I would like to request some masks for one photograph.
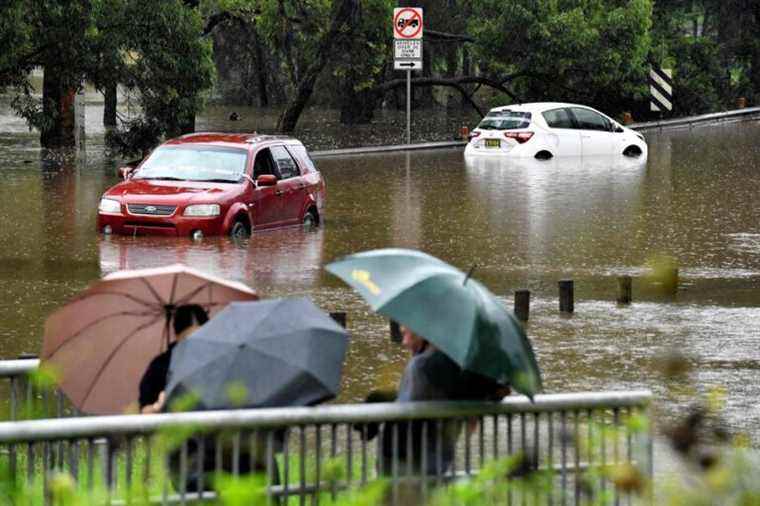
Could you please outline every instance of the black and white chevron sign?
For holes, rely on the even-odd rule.
[[[649,76],[649,80],[651,99],[650,105],[652,111],[672,111],[673,103],[673,91],[672,69],[663,69],[653,65],[650,69]]]

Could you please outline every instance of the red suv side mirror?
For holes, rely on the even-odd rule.
[[[269,174],[265,174],[258,176],[256,181],[258,186],[266,187],[269,186],[274,186],[277,184],[277,180],[276,176]]]
[[[120,174],[123,179],[126,180],[129,178],[134,170],[134,167],[125,166],[120,168],[119,171]]]

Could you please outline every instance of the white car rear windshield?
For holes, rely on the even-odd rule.
[[[155,150],[134,175],[134,179],[153,179],[176,180],[228,182],[238,182],[246,169],[247,151],[239,149],[234,149],[204,146],[186,146],[176,147],[164,146]]]
[[[500,130],[521,129],[529,126],[531,119],[531,113],[507,110],[501,111],[491,111],[486,116],[479,124],[476,128],[486,130]]]

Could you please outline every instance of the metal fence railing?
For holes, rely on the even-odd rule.
[[[137,485],[159,504],[213,498],[216,494],[209,486],[216,471],[225,471],[234,476],[257,471],[263,479],[262,495],[274,503],[313,504],[382,477],[388,485],[386,503],[410,504],[409,493],[420,503],[451,480],[474,480],[485,464],[510,456],[522,455],[519,466],[499,476],[516,483],[516,475],[540,472],[553,486],[529,494],[540,494],[539,504],[586,504],[592,491],[611,493],[616,505],[623,500],[605,470],[624,465],[652,476],[652,441],[649,432],[638,430],[631,419],[646,413],[652,395],[649,391],[540,395],[532,402],[523,397],[509,397],[500,403],[463,403],[443,402],[328,405],[309,408],[286,408],[35,420],[0,423],[0,457],[24,487],[44,495],[54,474],[67,473],[82,490],[107,490],[107,502],[128,502]],[[510,488],[505,503],[521,504],[521,488]],[[374,439],[369,438],[379,422],[380,430]],[[174,448],[167,441],[181,439]]]
[[[63,393],[57,389],[46,386],[35,381],[33,376],[39,369],[40,359],[19,359],[15,360],[0,360],[0,421],[7,420],[54,418],[73,416],[81,415],[68,401]]]

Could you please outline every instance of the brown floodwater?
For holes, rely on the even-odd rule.
[[[700,395],[717,388],[725,390],[725,411],[730,429],[748,433],[756,446],[760,441],[759,381],[760,363],[760,223],[755,197],[760,193],[760,122],[646,133],[651,153],[647,164],[618,159],[593,159],[514,163],[494,158],[464,159],[461,149],[321,159],[316,161],[328,184],[328,197],[324,227],[309,232],[298,228],[259,233],[243,244],[219,237],[196,242],[184,238],[104,237],[95,231],[96,206],[102,192],[117,181],[115,169],[121,161],[106,156],[95,117],[86,152],[64,162],[42,161],[36,135],[28,132],[22,122],[0,108],[0,224],[0,358],[39,351],[45,317],[81,289],[107,272],[181,262],[218,275],[247,282],[265,297],[309,294],[326,311],[346,311],[352,337],[340,401],[360,401],[371,389],[395,387],[406,355],[390,341],[387,321],[373,314],[360,298],[321,267],[340,256],[363,250],[394,246],[424,250],[474,274],[511,307],[514,289],[527,288],[532,292],[531,318],[527,325],[549,392],[615,389],[651,388],[669,413],[682,411]],[[666,257],[676,259],[680,276],[678,292],[666,295],[645,278],[653,262]],[[659,360],[676,350],[686,356],[693,390],[664,382]],[[315,119],[303,123],[308,144],[310,127],[331,142],[311,141],[310,147],[357,144],[357,137],[341,143],[341,129]],[[557,280],[575,280],[575,313],[570,318],[558,312]],[[616,305],[616,276],[634,275],[633,305]],[[223,110],[198,120],[203,129],[245,130],[225,123]],[[373,138],[373,143],[396,141],[398,115],[392,118]],[[438,123],[437,138],[446,138],[453,121],[449,116]],[[244,120],[256,111],[246,110]]]

